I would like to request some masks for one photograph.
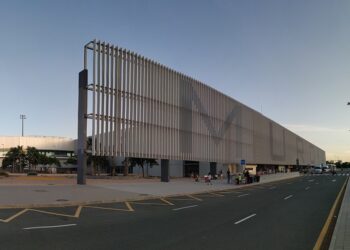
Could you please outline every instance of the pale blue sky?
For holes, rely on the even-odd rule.
[[[55,135],[76,138],[77,130],[77,74],[82,68],[82,48],[85,43],[96,38],[130,49],[195,78],[227,94],[262,113],[325,150],[329,159],[350,160],[350,106],[345,106],[350,99],[350,1],[297,0],[285,1],[250,0],[212,1],[166,0],[150,1],[16,1],[0,1],[0,75],[1,135],[19,135],[21,131],[20,113],[26,114],[28,118],[25,122],[25,135]]]

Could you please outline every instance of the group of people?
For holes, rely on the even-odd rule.
[[[235,183],[238,185],[243,183],[250,184],[248,183],[253,183],[253,181],[259,182],[260,181],[260,177],[258,173],[254,176],[254,180],[253,178],[252,174],[251,176],[248,170],[244,170],[243,173],[241,173],[235,174],[237,175],[231,175],[231,173],[229,169],[227,171],[227,183],[229,184],[233,182],[234,180],[233,181],[234,176],[235,176]]]
[[[243,183],[248,184],[255,182],[259,182],[260,180],[260,176],[258,173],[254,176],[251,175],[247,169],[243,171],[243,173],[234,174],[236,175],[231,174],[230,170],[228,168],[227,173],[227,183],[230,184],[234,182],[234,180],[236,185],[243,184]],[[204,177],[205,182],[209,185],[212,185],[211,181],[214,179],[218,179],[218,178],[222,179],[224,178],[222,170],[220,170],[218,175],[214,175],[210,172],[206,175]],[[196,180],[194,181],[199,182],[199,175],[197,174],[192,173],[191,176]]]

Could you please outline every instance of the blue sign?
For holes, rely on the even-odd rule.
[[[246,165],[246,164],[245,160],[242,159],[240,163],[240,165]]]

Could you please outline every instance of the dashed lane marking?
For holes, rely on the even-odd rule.
[[[307,190],[311,188],[309,186],[304,189]]]
[[[27,230],[40,229],[50,229],[55,228],[70,227],[78,225],[76,224],[66,224],[64,225],[45,226],[41,226],[31,227],[23,228],[23,230]]]
[[[270,190],[275,189],[277,188],[274,186],[273,186],[269,188]]]
[[[177,211],[190,208],[196,207],[199,205],[190,205],[192,206],[188,206],[177,208],[172,209],[173,211]]]
[[[235,222],[234,224],[236,225],[241,223],[257,215],[255,214],[251,214],[253,215],[250,215],[240,220]]]
[[[332,182],[336,182],[336,179],[333,179]]]
[[[238,195],[237,197],[241,197],[249,195],[250,194],[240,194],[242,195]]]
[[[285,200],[289,199],[293,197],[293,195],[290,195],[284,198],[284,200]]]

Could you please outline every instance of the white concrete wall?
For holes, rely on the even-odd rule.
[[[183,161],[181,160],[170,160],[169,165],[170,178],[171,177],[183,177],[184,173],[183,172]]]
[[[23,136],[25,137],[17,136],[0,136],[0,147],[1,153],[5,148],[5,151],[12,147],[23,146],[24,150],[28,146],[37,148],[39,150],[57,150],[70,151],[74,151],[75,147],[75,140],[68,138],[64,137],[42,136]]]
[[[179,160],[170,160],[169,163],[169,176],[172,177],[183,177],[183,161]],[[160,177],[161,175],[161,171],[160,160],[157,160],[157,161],[159,165],[153,165],[152,167],[148,167],[146,163],[145,170],[145,176],[147,176],[147,167],[148,169],[148,175],[151,176],[155,176]],[[134,168],[134,174],[139,175],[137,174],[142,175],[142,169],[137,166],[135,167]]]

